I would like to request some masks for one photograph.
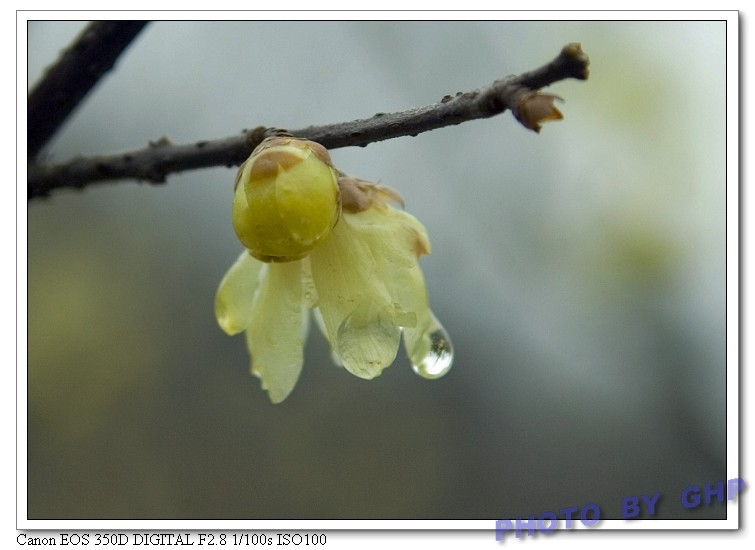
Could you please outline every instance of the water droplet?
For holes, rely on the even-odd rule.
[[[365,300],[358,305],[341,323],[338,329],[334,348],[345,368],[355,375],[365,379],[372,379],[379,375],[383,369],[391,365],[395,358],[399,345],[401,333],[384,307]]]
[[[442,377],[451,369],[453,362],[453,347],[449,335],[438,322],[436,329],[427,336],[429,339],[429,351],[418,363],[412,365],[414,371],[420,376],[427,379],[436,379]]]

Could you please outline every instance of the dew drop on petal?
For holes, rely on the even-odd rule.
[[[436,379],[442,377],[451,369],[453,362],[453,347],[449,335],[442,326],[438,323],[437,328],[429,334],[430,346],[429,352],[420,360],[418,364],[412,364],[413,370],[420,376],[427,379]]]
[[[394,324],[389,313],[372,302],[364,301],[357,306],[341,323],[338,329],[334,348],[345,368],[360,378],[371,379],[379,375],[381,371],[393,363],[399,346],[401,333],[399,327]]]

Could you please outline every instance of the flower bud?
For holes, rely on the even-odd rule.
[[[232,222],[238,238],[254,257],[265,262],[285,262],[301,259],[326,238],[336,223],[340,214],[339,190],[336,173],[326,149],[319,144],[308,140],[286,137],[275,137],[264,140],[240,168],[237,176],[233,202]]]
[[[544,93],[537,91],[529,91],[522,93],[518,100],[518,106],[514,110],[515,117],[526,127],[539,133],[543,122],[553,121],[563,119],[563,115],[554,105],[555,100],[564,101],[561,97],[551,94]]]

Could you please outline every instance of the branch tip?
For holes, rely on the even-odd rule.
[[[561,52],[561,56],[572,62],[573,66],[573,74],[570,75],[576,79],[583,80],[587,80],[589,75],[589,65],[590,61],[588,56],[582,49],[581,44],[577,42],[573,42],[566,45]]]

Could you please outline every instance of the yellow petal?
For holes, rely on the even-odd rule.
[[[424,226],[410,214],[390,208],[382,209],[373,208],[358,215],[344,215],[344,219],[349,223],[361,241],[367,244],[374,256],[386,260],[376,263],[376,274],[384,283],[393,302],[394,320],[404,328],[405,346],[415,372],[425,378],[439,378],[451,369],[453,358],[453,350],[450,338],[429,308],[424,278],[417,262],[418,255],[430,252],[430,243]]]
[[[348,224],[359,240],[368,246],[373,257],[379,260],[375,262],[375,275],[385,286],[392,304],[394,320],[400,327],[415,327],[424,310],[428,308],[425,287],[421,272],[417,266],[418,255],[430,251],[430,244],[424,226],[412,216],[404,212],[392,208],[380,209],[375,208],[356,214],[344,214],[344,223]]]
[[[336,352],[339,359],[348,370],[361,378],[371,379],[381,374],[382,370],[392,364],[395,359],[399,345],[401,332],[393,319],[391,311],[368,300],[364,300],[339,324],[336,345]]]
[[[440,323],[435,317],[429,307],[424,278],[418,264],[411,269],[395,269],[390,277],[389,291],[401,307],[412,314],[415,322],[403,325],[404,344],[413,369],[422,377],[432,379],[441,377],[451,369],[453,358],[453,350],[450,338]]]
[[[247,332],[247,343],[252,359],[251,369],[253,374],[261,379],[263,389],[267,391],[272,402],[279,403],[287,397],[294,387],[300,374],[303,362],[303,328],[302,261],[269,265],[252,308],[251,320]]]
[[[412,366],[416,373],[425,378],[431,379],[440,378],[450,370],[453,362],[453,348],[450,337],[429,308],[424,278],[418,265],[404,274],[404,279],[397,283],[396,292],[405,307],[413,310],[417,316],[417,323],[404,329],[403,334],[405,347]]]
[[[303,290],[303,304],[307,310],[315,308],[319,300],[319,298],[315,284],[312,276],[311,267],[311,263],[308,257],[301,260],[302,273],[301,276],[301,282]],[[310,315],[306,315],[307,319]]]
[[[431,247],[425,227],[413,216],[403,211],[389,207],[384,208],[373,208],[355,214],[343,213],[343,220],[349,225],[359,239],[367,243],[377,257],[407,267],[415,265],[419,256],[430,253]]]
[[[326,241],[310,253],[313,279],[319,295],[318,304],[329,342],[347,370],[358,377],[369,379],[376,377],[394,361],[400,338],[400,331],[393,302],[379,274],[378,262],[368,246],[356,236],[348,220],[344,216]]]
[[[245,250],[231,267],[220,283],[215,299],[215,314],[220,327],[229,335],[237,334],[246,329],[249,324],[253,302],[261,268],[264,264],[251,257]]]

